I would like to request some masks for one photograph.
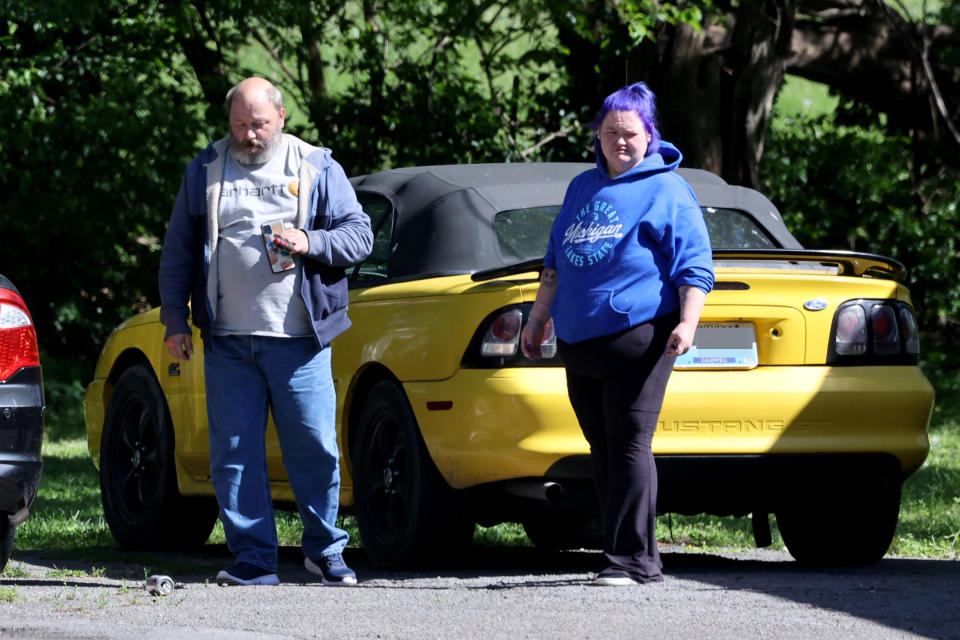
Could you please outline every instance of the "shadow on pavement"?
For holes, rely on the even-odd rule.
[[[896,630],[933,638],[960,638],[960,561],[889,557],[868,567],[820,567],[797,564],[784,552],[721,553],[680,551],[662,549],[665,580],[674,584],[652,593],[652,597],[673,597],[692,588],[752,592],[811,607],[834,610]],[[404,589],[404,580],[411,580],[410,588],[430,588],[523,589],[579,587],[590,584],[591,574],[603,566],[599,551],[546,552],[522,547],[474,547],[454,564],[407,571],[390,571],[374,568],[360,548],[348,548],[343,555],[360,576],[360,587]],[[178,584],[201,584],[212,581],[217,571],[232,564],[232,558],[224,545],[208,545],[196,553],[134,553],[105,548],[91,550],[87,557],[65,558],[53,551],[15,552],[9,567],[15,567],[19,559],[47,570],[47,578],[4,576],[0,584],[28,586],[62,580],[64,586],[81,588],[102,587],[112,579],[141,584],[149,572],[171,575]],[[317,580],[303,568],[303,559],[298,547],[283,547],[280,552],[280,572],[283,583],[309,585]],[[456,584],[428,583],[432,578],[453,578]],[[483,578],[505,578],[485,583]]]

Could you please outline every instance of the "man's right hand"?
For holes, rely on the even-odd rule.
[[[194,352],[192,342],[192,338],[191,334],[185,333],[180,333],[176,334],[172,334],[165,339],[165,343],[169,352],[174,359],[181,360],[190,360],[190,356]]]

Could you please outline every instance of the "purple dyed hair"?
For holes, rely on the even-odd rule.
[[[661,138],[656,123],[656,97],[645,82],[638,82],[631,85],[626,86],[612,93],[604,100],[599,114],[594,123],[594,131],[598,132],[605,117],[612,111],[632,111],[639,116],[651,138],[646,151],[646,155],[658,152]]]

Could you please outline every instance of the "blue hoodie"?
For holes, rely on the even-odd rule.
[[[561,340],[571,343],[618,332],[679,309],[678,288],[691,285],[707,292],[712,289],[714,278],[711,246],[700,206],[689,184],[674,171],[680,163],[682,155],[672,144],[661,141],[659,152],[650,154],[637,166],[616,178],[609,178],[602,154],[597,153],[597,167],[578,175],[568,187],[562,208],[554,222],[543,266],[558,270],[557,290],[551,308],[556,333]]]

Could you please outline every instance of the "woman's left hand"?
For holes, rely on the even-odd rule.
[[[692,345],[697,326],[696,323],[689,323],[681,322],[671,333],[666,345],[665,351],[665,355],[673,357],[682,355],[688,351]]]
[[[680,300],[680,322],[672,332],[666,344],[665,355],[675,357],[685,354],[692,347],[699,320],[705,301],[706,293],[697,287],[689,286],[680,286],[678,293]]]

